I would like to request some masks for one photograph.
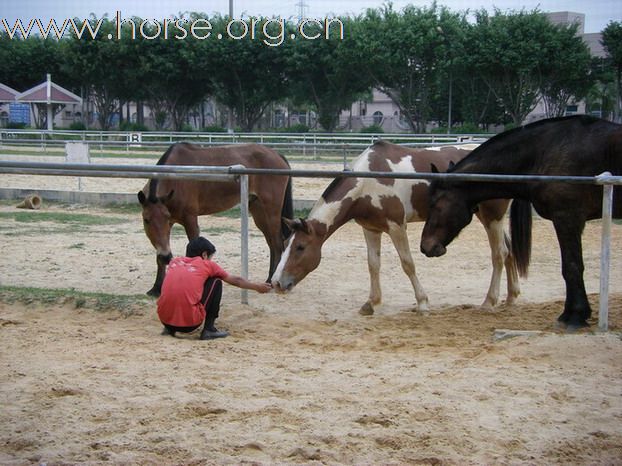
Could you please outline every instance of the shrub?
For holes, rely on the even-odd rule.
[[[279,130],[280,132],[293,133],[305,133],[309,132],[310,128],[306,125],[299,123],[300,124],[295,124],[288,127],[280,128]]]
[[[119,130],[124,131],[142,132],[147,131],[149,130],[147,126],[143,124],[138,123],[134,122],[124,121],[119,125]]]
[[[7,129],[24,129],[27,127],[26,123],[22,122],[8,122],[6,126]]]
[[[360,133],[384,133],[384,129],[379,125],[375,124],[372,124],[372,125],[365,127],[360,130]]]
[[[84,123],[80,121],[78,121],[71,123],[69,126],[69,130],[82,131],[86,130],[86,127]]]
[[[201,129],[202,132],[215,133],[220,133],[227,132],[227,129],[221,126],[217,125],[211,125]]]

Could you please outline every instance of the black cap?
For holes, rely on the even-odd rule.
[[[186,250],[186,257],[196,257],[201,256],[203,252],[207,252],[209,256],[210,256],[216,252],[216,248],[210,241],[205,238],[201,236],[191,240],[188,244]]]

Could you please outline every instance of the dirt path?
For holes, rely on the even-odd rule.
[[[529,280],[521,280],[522,294],[517,306],[485,312],[478,309],[489,282],[489,251],[482,227],[474,221],[450,247],[445,257],[430,260],[415,252],[420,278],[429,295],[432,312],[426,316],[411,311],[415,297],[388,240],[383,241],[382,283],[385,303],[373,317],[362,317],[356,312],[369,293],[365,249],[361,228],[348,223],[324,245],[322,264],[288,296],[250,294],[250,305],[240,305],[238,290],[226,287],[219,325],[232,333],[229,339],[199,342],[196,334],[180,338],[162,337],[152,301],[148,301],[129,316],[66,304],[0,304],[1,367],[0,464],[358,464],[622,464],[622,364],[622,225],[613,226],[611,332],[602,336],[592,331],[564,335],[554,325],[563,305],[564,287],[559,270],[559,251],[549,222],[534,222],[534,247]],[[77,213],[119,220],[86,226],[45,222],[26,223],[4,216],[0,225],[3,259],[0,263],[1,285],[64,288],[120,294],[142,294],[152,285],[155,269],[154,253],[142,231],[140,216],[89,208],[45,206],[45,213]],[[202,229],[218,247],[217,260],[233,273],[239,272],[239,220],[226,218],[202,219]],[[600,224],[592,221],[584,233],[585,276],[594,309],[597,305]],[[269,251],[256,229],[251,230],[251,278],[265,279]],[[495,329],[536,330],[542,334],[499,341],[492,338]],[[409,236],[416,252],[422,225],[412,225]],[[173,247],[178,253],[186,243],[182,235],[174,236]],[[0,213],[14,212],[14,207],[3,205]]]

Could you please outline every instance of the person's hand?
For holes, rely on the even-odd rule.
[[[263,283],[257,283],[255,289],[258,292],[264,294],[262,293],[266,293],[272,290],[272,286],[271,283],[261,282]]]

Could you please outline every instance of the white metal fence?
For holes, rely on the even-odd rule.
[[[395,143],[416,147],[483,142],[491,136],[487,134],[400,134],[378,133],[373,134],[353,133],[212,133],[190,132],[124,132],[116,131],[24,130],[0,129],[0,148],[28,148],[40,150],[61,150],[65,143],[82,141],[101,151],[152,151],[161,152],[172,143],[184,141],[206,146],[229,144],[256,143],[268,146],[283,152],[284,154],[316,159],[329,156],[353,156],[380,139]]]
[[[608,172],[595,177],[575,176],[503,175],[476,174],[434,173],[366,172],[326,170],[299,170],[249,169],[240,165],[227,167],[167,166],[137,165],[99,165],[68,163],[50,163],[7,161],[0,161],[0,173],[46,175],[83,176],[121,178],[162,178],[228,180],[236,176],[240,176],[241,196],[241,236],[242,276],[248,279],[248,176],[254,174],[288,175],[295,177],[315,177],[332,178],[339,177],[414,179],[426,180],[447,179],[474,181],[520,182],[558,182],[599,185],[603,185],[603,200],[600,285],[599,318],[599,329],[605,332],[608,328],[608,307],[613,187],[622,185],[622,176],[613,176]],[[242,303],[248,303],[247,293],[242,289]]]

